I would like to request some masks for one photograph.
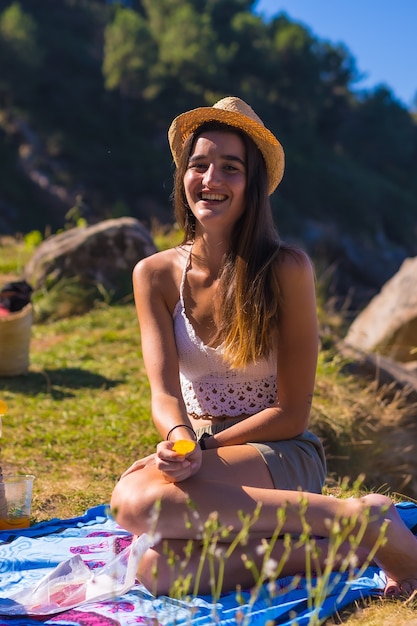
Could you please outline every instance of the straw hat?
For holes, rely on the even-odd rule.
[[[260,150],[265,160],[269,183],[268,190],[270,196],[282,180],[284,169],[284,150],[276,138],[264,125],[262,121],[248,104],[239,98],[230,96],[222,99],[211,107],[200,107],[181,114],[174,119],[168,131],[168,137],[175,164],[178,165],[184,142],[188,136],[196,130],[202,123],[210,121],[219,121],[241,130],[251,137]]]

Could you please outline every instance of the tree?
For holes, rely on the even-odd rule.
[[[355,60],[346,47],[341,44],[335,46],[325,41],[316,41],[316,54],[319,61],[319,78],[322,88],[322,102],[317,124],[317,130],[322,139],[332,148],[340,149],[342,130],[352,113],[352,103],[353,99],[350,90],[351,85],[359,78]]]
[[[0,84],[0,94],[4,104],[10,105],[10,93],[14,93],[14,99],[20,102],[30,95],[31,89],[36,81],[36,75],[35,71],[41,63],[43,55],[37,40],[37,31],[36,24],[30,15],[24,12],[19,3],[14,2],[0,14],[0,65],[2,69]]]
[[[40,59],[40,54],[37,43],[36,38],[37,31],[35,23],[31,16],[23,11],[19,3],[13,2],[0,16],[0,35],[3,40],[5,49],[6,47],[10,54],[10,61],[12,56],[23,64],[32,68],[36,67]]]
[[[361,99],[357,103],[354,118],[346,136],[346,142],[349,147],[351,154],[361,162],[383,174],[396,178],[400,175],[402,170],[408,170],[413,155],[416,129],[410,114],[396,99],[390,89],[381,84],[372,91],[364,93]]]
[[[166,0],[156,3],[151,0],[143,0],[148,15],[150,29],[158,45],[158,72],[161,77],[170,78],[174,77],[184,89],[194,91],[204,77],[208,75],[216,75],[216,38],[211,26],[209,15],[203,11],[197,11],[191,3],[183,0]]]
[[[105,87],[110,90],[118,89],[123,97],[146,97],[149,92],[149,81],[150,69],[156,60],[156,45],[146,20],[132,9],[119,7],[116,11],[113,22],[106,26],[104,34],[104,50],[102,70],[105,80]]]

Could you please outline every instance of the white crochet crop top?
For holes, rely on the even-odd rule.
[[[212,348],[203,343],[196,333],[186,314],[183,296],[184,286],[191,255],[191,250],[184,268],[180,289],[180,298],[173,312],[174,333],[179,357],[180,381],[184,401],[188,413],[195,418],[228,416],[233,417],[253,414],[274,404],[277,396],[277,360],[276,351],[272,349],[270,357],[241,369],[231,369],[229,364],[223,359],[222,346]]]

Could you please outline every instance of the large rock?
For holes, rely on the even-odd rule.
[[[388,486],[390,490],[417,499],[417,355],[413,350],[417,345],[417,258],[405,259],[399,270],[384,286],[352,324],[343,342],[338,345],[339,352],[347,359],[343,371],[368,380],[379,390],[381,400],[389,402],[392,410],[374,418],[370,417],[360,427],[359,445],[362,452],[362,467],[368,485],[379,486]],[[363,456],[364,445],[368,445],[368,452]]]
[[[132,270],[137,261],[157,251],[148,230],[135,218],[123,217],[125,218],[107,220],[92,226],[74,228],[48,238],[38,247],[25,269],[25,278],[35,290],[44,287],[51,288],[62,279],[78,278],[81,282],[99,284],[110,293],[118,293],[122,284],[130,283]]]
[[[417,355],[417,257],[405,259],[399,270],[384,286],[378,295],[373,298],[370,303],[358,316],[352,324],[345,338],[345,343],[364,352],[376,352],[388,356],[395,361],[404,362],[416,361]]]

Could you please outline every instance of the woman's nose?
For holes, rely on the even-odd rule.
[[[204,173],[202,180],[203,185],[206,186],[211,186],[218,184],[219,178],[219,174],[218,170],[212,162]]]

